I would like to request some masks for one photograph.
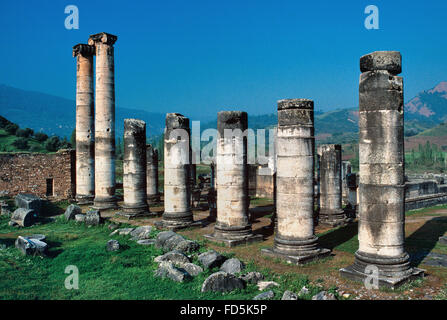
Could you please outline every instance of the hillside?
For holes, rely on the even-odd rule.
[[[69,138],[75,126],[75,101],[59,97],[37,92],[23,90],[0,84],[0,115],[23,127],[28,127],[37,132],[44,132],[50,135],[55,135]],[[157,135],[161,134],[164,128],[165,114],[148,112],[143,110],[116,107],[116,131],[117,137],[122,137],[123,133],[123,124],[125,118],[137,118],[146,121],[148,136]]]
[[[42,131],[50,135],[70,137],[75,125],[75,102],[71,100],[36,92],[21,90],[4,85],[0,85],[0,114],[23,127],[28,127],[37,132]],[[414,136],[447,120],[447,82],[441,82],[433,88],[422,92],[405,104],[405,137]],[[355,143],[358,139],[358,108],[345,108],[324,112],[315,111],[315,118],[316,138],[318,143]],[[117,141],[123,134],[123,122],[125,118],[137,118],[146,121],[148,137],[155,137],[162,134],[165,123],[165,114],[141,110],[124,108],[117,106],[116,113],[116,129]],[[277,121],[276,113],[260,115],[249,115],[249,127],[255,130],[261,128],[270,128],[276,125]],[[216,127],[216,120],[200,124],[202,130]],[[413,139],[420,140],[421,136]]]

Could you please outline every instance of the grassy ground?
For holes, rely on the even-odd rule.
[[[31,137],[27,138],[29,147],[25,150],[21,150],[12,144],[19,138],[14,135],[9,135],[5,130],[1,129],[0,130],[0,152],[13,152],[28,151],[32,150],[34,152],[39,152],[48,153],[43,144],[35,139]]]
[[[249,285],[246,289],[225,294],[217,293],[201,293],[200,289],[205,278],[215,270],[205,272],[189,282],[181,284],[167,279],[161,279],[153,276],[156,265],[153,261],[154,257],[160,255],[161,251],[152,247],[138,245],[127,236],[109,236],[108,222],[104,225],[96,227],[88,227],[64,220],[62,214],[68,202],[48,203],[45,208],[47,215],[56,217],[54,222],[42,223],[28,228],[18,229],[8,226],[8,218],[0,216],[0,243],[6,244],[6,249],[0,249],[0,273],[2,277],[0,284],[0,299],[251,299],[260,292],[255,286]],[[280,299],[285,289],[297,292],[305,285],[311,292],[302,298],[309,299],[324,288],[338,295],[337,288],[350,293],[352,298],[363,293],[363,299],[405,299],[410,296],[417,299],[426,297],[428,291],[432,298],[447,299],[447,268],[424,266],[421,259],[429,252],[447,253],[447,246],[437,244],[437,238],[447,231],[447,206],[439,206],[427,209],[417,210],[407,213],[406,242],[408,251],[413,255],[422,254],[412,264],[426,269],[429,276],[423,280],[415,281],[395,291],[383,289],[365,293],[361,285],[341,278],[338,273],[338,269],[353,263],[353,253],[358,249],[357,227],[356,223],[343,227],[332,229],[317,227],[316,231],[321,246],[332,249],[334,255],[323,260],[299,267],[285,263],[281,260],[264,257],[258,253],[261,248],[270,247],[274,241],[271,231],[266,233],[264,242],[233,248],[227,248],[204,240],[203,234],[212,232],[213,224],[200,229],[189,229],[179,232],[185,236],[199,241],[202,245],[202,251],[212,248],[230,257],[235,256],[247,263],[247,271],[261,271],[269,279],[277,282],[281,285],[274,289],[276,299]],[[50,248],[50,256],[46,258],[23,256],[14,246],[14,241],[18,235],[28,235],[36,233],[46,234]],[[252,212],[255,232],[260,232],[269,222],[269,206],[272,200],[257,198],[252,200]],[[65,279],[69,275],[63,272],[68,265],[76,265],[80,271],[79,290],[67,290],[64,285]],[[116,252],[107,252],[104,247],[110,238],[120,241],[122,249]],[[195,212],[196,220],[206,216],[207,212]],[[152,224],[154,219],[135,222],[139,224]]]
[[[250,285],[244,290],[240,290],[225,294],[215,293],[200,293],[201,286],[206,277],[217,270],[207,271],[186,283],[180,284],[167,279],[162,279],[152,276],[157,265],[153,262],[153,258],[161,254],[161,250],[148,246],[141,246],[130,240],[128,236],[109,236],[110,232],[106,224],[98,227],[87,227],[71,221],[66,222],[63,216],[56,216],[56,221],[37,225],[24,229],[18,229],[8,226],[8,218],[0,216],[0,242],[8,246],[0,251],[0,273],[2,277],[0,284],[0,299],[7,299],[250,299],[260,293],[254,285]],[[24,256],[14,247],[14,241],[18,235],[28,235],[37,233],[45,234],[50,247],[48,258]],[[287,287],[298,291],[306,284],[312,291],[307,298],[318,292],[318,287],[310,285],[307,277],[295,274],[286,275],[278,279],[266,268],[260,270],[268,278],[274,279],[282,285],[275,289],[278,298]],[[76,265],[80,272],[79,290],[67,290],[64,284],[67,276],[64,272],[68,265]],[[117,252],[109,252],[105,250],[106,242],[111,238],[119,241],[123,248]],[[247,271],[258,269],[254,264],[247,261]],[[59,203],[56,207],[63,211],[68,203]],[[53,208],[52,214],[61,212]],[[205,246],[200,251],[206,251]]]

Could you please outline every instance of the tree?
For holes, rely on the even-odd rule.
[[[28,141],[26,138],[21,137],[14,141],[12,144],[13,145],[19,149],[23,150],[27,150],[29,148]]]
[[[17,137],[21,137],[28,138],[34,134],[33,130],[29,128],[25,128],[27,129],[18,129],[15,134]]]
[[[39,132],[34,135],[34,136],[37,141],[42,142],[46,141],[48,138],[48,136],[46,134]]]
[[[45,143],[45,147],[47,151],[54,152],[58,150],[60,146],[60,141],[59,137],[55,136],[50,137],[52,138],[47,139],[47,140]]]
[[[5,126],[5,131],[10,134],[13,135],[15,135],[17,131],[19,128],[20,127],[16,124],[14,123],[10,123]]]

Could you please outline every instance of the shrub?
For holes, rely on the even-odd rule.
[[[15,135],[17,131],[19,128],[18,124],[10,123],[6,125],[4,129],[5,129],[6,132],[12,135]]]
[[[48,138],[48,137],[45,133],[37,132],[39,133],[34,134],[35,139],[40,142],[43,142],[47,140]]]
[[[28,128],[24,129],[18,129],[15,134],[18,137],[22,137],[27,138],[31,136],[32,136],[33,132],[33,130]]]
[[[27,139],[22,137],[14,141],[12,144],[13,145],[19,149],[23,150],[27,150],[29,148],[28,141]]]
[[[46,150],[51,151],[49,152],[54,152],[58,150],[60,146],[60,142],[59,138],[60,137],[54,136],[50,138],[45,142],[45,146]]]

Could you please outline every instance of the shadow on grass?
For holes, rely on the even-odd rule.
[[[64,251],[62,250],[64,249],[60,248],[62,243],[57,241],[50,241],[46,239],[46,240],[43,241],[48,244],[48,250],[47,257],[51,258],[55,258],[56,257]]]
[[[56,203],[54,203],[50,201],[42,201],[42,206],[40,214],[41,217],[50,217],[62,214],[66,211],[62,208]]]
[[[436,245],[438,243],[439,237],[443,236],[447,229],[447,217],[436,217],[424,223],[424,225],[419,228],[408,237],[406,239],[406,249],[409,253],[411,257],[411,264],[416,267],[420,264]]]
[[[324,248],[333,249],[338,246],[350,240],[357,235],[358,231],[358,222],[356,221],[345,226],[335,229],[324,234],[319,237],[319,245]]]

